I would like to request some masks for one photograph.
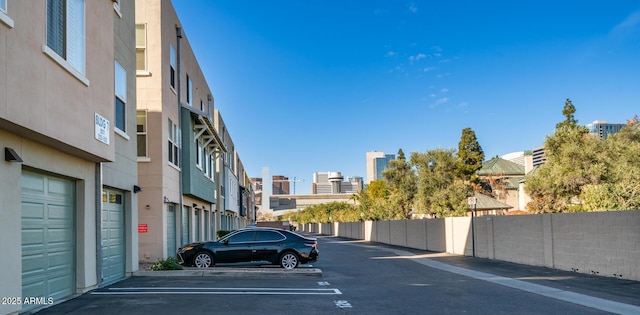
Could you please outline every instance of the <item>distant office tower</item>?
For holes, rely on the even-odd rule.
[[[362,190],[362,177],[356,177],[358,176],[350,177],[345,182],[341,172],[315,172],[313,175],[312,194],[353,194]]]
[[[620,131],[627,124],[611,124],[606,121],[602,120],[597,120],[592,123],[586,125],[590,133],[596,135],[601,139],[607,138],[610,134],[614,134]]]
[[[272,195],[289,195],[290,193],[290,183],[289,178],[281,175],[273,175],[272,178]]]
[[[366,152],[367,172],[367,184],[374,180],[383,179],[382,175],[382,171],[388,167],[389,161],[395,159],[395,154],[385,154],[382,152],[373,151],[375,152]]]
[[[546,162],[546,158],[544,153],[545,149],[544,146],[540,146],[533,149],[532,150],[532,155],[533,167],[539,166],[545,163]]]

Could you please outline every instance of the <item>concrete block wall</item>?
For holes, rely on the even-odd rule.
[[[406,228],[406,243],[406,247],[419,249],[423,250],[427,250],[427,220],[405,220]]]
[[[596,212],[569,214],[558,214],[552,216],[553,244],[553,264],[555,268],[599,275],[628,279],[640,280],[640,211],[618,211],[614,212]]]
[[[475,256],[537,266],[543,266],[571,271],[640,281],[640,210],[621,211],[513,216],[494,216],[476,217],[474,221],[475,241]],[[471,218],[467,217],[418,220],[374,221],[343,223],[334,223],[328,227],[324,224],[306,224],[301,226],[304,232],[318,233],[321,229],[325,235],[332,235],[425,250],[471,256],[473,252]]]
[[[407,247],[407,243],[408,233],[407,226],[406,224],[407,220],[399,220],[395,221],[389,221],[389,237],[390,241],[389,244],[397,246]]]
[[[447,246],[446,248],[447,241],[446,237],[445,220],[444,218],[438,218],[436,219],[432,219],[426,220],[427,240],[427,250],[439,252],[446,252]]]
[[[532,216],[528,215],[526,216],[499,216],[493,217],[493,236],[494,258],[500,260],[536,266],[545,266],[544,256],[543,232],[542,221],[542,216],[538,215]],[[484,257],[488,258],[488,256],[479,256]]]

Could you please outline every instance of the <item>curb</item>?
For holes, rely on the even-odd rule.
[[[142,271],[136,271],[132,273],[132,277],[249,277],[272,278],[286,278],[309,277],[322,277],[322,271],[317,268],[298,268],[291,270],[287,270],[279,268],[214,268],[216,267],[202,270],[198,269],[175,270],[157,271],[150,271],[146,270]]]

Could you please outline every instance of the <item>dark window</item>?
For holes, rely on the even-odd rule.
[[[56,0],[47,0],[47,45],[60,56],[66,60],[65,48],[66,40],[65,36],[66,32],[66,1]]]
[[[235,234],[233,235],[228,238],[229,243],[235,243],[250,242],[254,240],[254,237],[255,231],[242,231]]]
[[[115,97],[115,105],[116,115],[115,119],[116,127],[121,130],[125,132],[125,104],[119,97]]]
[[[283,240],[285,239],[283,235],[277,232],[271,231],[258,231],[257,234],[256,240],[262,242],[270,242]]]

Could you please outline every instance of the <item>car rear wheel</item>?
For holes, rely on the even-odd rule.
[[[212,266],[213,264],[213,258],[211,254],[203,251],[196,254],[194,258],[194,265],[198,268],[207,268]]]
[[[280,263],[281,267],[288,270],[293,269],[297,267],[299,263],[299,258],[295,253],[289,252],[285,252],[280,258]]]

